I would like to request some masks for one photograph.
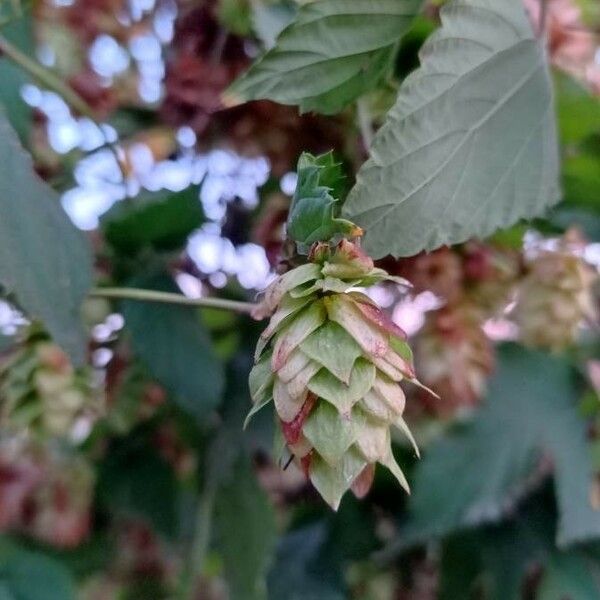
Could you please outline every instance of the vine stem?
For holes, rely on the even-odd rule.
[[[37,61],[31,58],[10,42],[5,37],[0,34],[0,54],[6,57],[32,76],[37,81],[45,87],[57,93],[73,109],[80,114],[86,116],[97,125],[99,125],[94,109],[75,91],[50,70]],[[108,143],[107,146],[113,154],[124,181],[128,178],[124,169],[119,151],[113,143]]]
[[[212,530],[212,524],[217,488],[214,482],[210,482],[200,497],[196,515],[196,520],[194,528],[194,535],[192,545],[189,556],[186,562],[182,576],[181,592],[180,596],[182,600],[193,600],[195,597],[196,584],[204,566],[209,549]]]
[[[356,105],[358,124],[365,148],[368,151],[372,143],[374,135],[372,119],[366,97],[362,97],[357,100]]]
[[[138,301],[153,302],[182,305],[192,307],[209,307],[217,309],[227,310],[247,314],[251,314],[257,306],[256,304],[219,298],[208,297],[196,298],[190,298],[180,294],[143,289],[131,288],[110,287],[94,288],[89,294],[90,296],[103,298],[137,300]]]
[[[65,101],[68,104],[78,112],[90,118],[95,122],[96,118],[93,110],[78,94],[51,71],[47,69],[41,64],[24,53],[11,43],[4,36],[0,35],[0,53],[10,59],[28,73],[35,79],[46,87],[58,93]]]

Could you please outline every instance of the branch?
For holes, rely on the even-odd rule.
[[[69,105],[78,112],[90,118],[95,122],[96,118],[93,110],[71,87],[66,84],[56,75],[37,61],[31,58],[20,50],[5,38],[4,36],[0,35],[0,53],[10,59],[33,77],[37,81],[49,89],[59,94],[65,101]]]
[[[208,297],[198,298],[190,298],[180,294],[151,290],[131,288],[106,287],[93,289],[89,295],[93,297],[120,299],[125,299],[149,302],[153,302],[182,305],[192,307],[209,307],[217,309],[227,310],[247,314],[251,314],[257,306],[256,304],[219,298]]]

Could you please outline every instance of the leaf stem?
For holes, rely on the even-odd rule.
[[[117,299],[125,299],[141,301],[182,305],[192,307],[207,307],[238,312],[246,314],[251,314],[257,305],[253,303],[244,302],[212,297],[190,298],[180,294],[152,290],[133,288],[107,287],[93,289],[89,295],[93,297],[97,297]]]
[[[357,100],[356,105],[358,124],[365,149],[368,151],[372,143],[374,135],[372,119],[366,97],[362,97]]]
[[[4,36],[0,35],[0,53],[14,62],[41,84],[59,94],[73,109],[95,121],[96,119],[93,109],[70,87],[66,84],[56,75],[37,61],[28,56],[7,40]]]

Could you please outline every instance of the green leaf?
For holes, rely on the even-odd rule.
[[[129,517],[143,518],[159,532],[172,538],[177,535],[177,502],[178,494],[177,481],[172,467],[159,455],[148,439],[143,436],[144,431],[136,433],[117,442],[112,446],[106,458],[100,465],[98,486],[99,496],[108,506],[111,512]]]
[[[14,293],[18,302],[31,317],[41,319],[52,336],[71,356],[76,364],[82,363],[85,351],[85,335],[80,319],[80,306],[92,284],[92,261],[90,249],[82,233],[75,228],[61,208],[58,194],[35,174],[31,159],[23,150],[15,133],[4,114],[0,113],[0,282],[8,293]]]
[[[588,600],[600,597],[599,569],[597,564],[593,570],[591,561],[581,553],[575,553],[565,554],[555,553],[546,568],[538,591],[537,600],[562,600],[566,597],[570,600]]]
[[[280,35],[275,46],[250,68],[248,72],[234,83],[226,94],[235,102],[267,98],[283,104],[298,105],[302,111],[317,111],[330,114],[338,112],[362,94],[376,85],[390,66],[396,43],[408,29],[421,5],[421,0],[322,0],[301,5],[295,20]]]
[[[325,522],[317,522],[287,534],[279,545],[276,562],[270,572],[268,581],[269,595],[269,600],[346,600],[348,596],[345,592],[338,565],[334,564],[334,558],[327,550],[326,545],[328,541],[328,529]]]
[[[417,468],[414,481],[414,493],[410,505],[410,517],[398,543],[398,547],[481,524],[502,520],[509,509],[517,503],[528,486],[541,457],[548,456],[553,460],[555,486],[559,511],[557,544],[563,546],[600,536],[600,514],[592,509],[588,499],[592,470],[584,423],[578,414],[576,404],[578,393],[571,367],[564,360],[508,344],[499,350],[499,363],[496,376],[492,379],[486,403],[470,426],[465,427],[442,440],[431,448]]]
[[[537,216],[559,199],[557,145],[551,83],[543,49],[535,38],[521,0],[452,0],[442,8],[442,26],[427,41],[421,53],[421,67],[404,81],[395,105],[375,137],[368,160],[359,171],[356,184],[345,203],[342,215],[365,229],[364,247],[373,257],[414,255],[420,251],[461,242],[473,237],[485,237],[522,219]]]
[[[231,478],[220,487],[216,500],[215,521],[217,537],[217,545],[223,556],[226,577],[229,587],[231,600],[262,600],[266,598],[266,573],[271,561],[276,539],[276,526],[273,511],[265,494],[258,484],[247,456],[243,455],[238,459]]]
[[[0,599],[5,600],[75,600],[76,596],[74,583],[68,570],[59,562],[40,553],[26,550],[3,539],[0,544]]]
[[[297,5],[291,0],[285,0],[273,3],[267,0],[252,3],[252,21],[254,30],[267,49],[271,49],[275,44],[278,36],[294,19],[297,12]]]
[[[580,142],[587,137],[600,131],[600,100],[594,94],[572,78],[565,75],[556,75],[555,80],[555,85],[557,92],[557,110],[561,141],[570,144]]]
[[[21,90],[23,85],[30,82],[30,77],[18,66],[8,58],[2,57],[0,61],[0,80],[2,84],[0,88],[0,101],[11,124],[18,134],[23,144],[27,145],[32,123],[32,109],[25,102],[21,96]],[[29,52],[34,45],[31,18],[19,18],[2,27],[2,34],[13,44],[22,51]]]
[[[106,241],[121,254],[136,254],[146,248],[152,248],[158,251],[170,251],[180,249],[191,232],[202,224],[204,217],[198,194],[198,186],[192,186],[181,192],[174,193],[164,192],[153,194],[144,194],[136,199],[118,203],[102,218],[102,228]]]
[[[317,241],[328,241],[336,235],[349,237],[356,234],[357,229],[353,223],[338,217],[340,208],[338,204],[343,182],[343,176],[340,163],[335,163],[332,152],[316,157],[304,152],[300,158],[298,165],[298,181],[287,223],[287,231],[289,236],[298,243],[308,246]]]
[[[151,372],[173,395],[178,404],[190,414],[199,419],[204,419],[220,402],[224,380],[222,363],[215,357],[211,340],[195,310],[185,307],[157,303],[126,301],[122,303],[126,326],[131,331],[133,350],[149,368]],[[137,282],[146,288],[168,291],[175,291],[175,285],[166,277],[158,277]]]

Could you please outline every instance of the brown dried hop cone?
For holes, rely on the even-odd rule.
[[[597,272],[572,250],[576,249],[569,240],[565,239],[557,250],[542,250],[528,265],[528,272],[521,284],[518,293],[518,299],[513,314],[515,320],[519,326],[521,339],[526,345],[557,351],[564,349],[576,341],[579,328],[584,319],[595,319],[592,289],[598,278]]]
[[[390,426],[394,425],[404,432],[418,450],[403,418],[405,396],[398,382],[404,379],[416,382],[411,353],[404,332],[393,323],[368,296],[354,290],[385,280],[407,283],[375,267],[371,259],[352,243],[344,240],[333,249],[321,242],[313,246],[308,263],[289,271],[270,285],[256,315],[258,319],[272,314],[270,323],[259,339],[255,357],[256,363],[250,375],[250,389],[254,406],[248,418],[273,399],[287,446],[317,490],[333,508],[337,509],[344,493],[351,488],[359,498],[369,490],[378,461],[389,469],[408,492],[408,484],[391,451]]]
[[[84,414],[92,415],[98,413],[101,404],[99,396],[94,388],[92,372],[88,369],[74,369],[67,355],[43,333],[33,328],[22,345],[5,363],[0,365],[0,416],[2,425],[19,430],[25,429],[39,437],[56,437],[67,436],[71,431],[76,419]]]

